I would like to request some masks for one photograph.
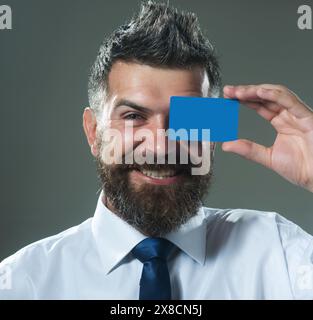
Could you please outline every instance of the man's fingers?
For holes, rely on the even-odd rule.
[[[264,102],[264,106],[274,111],[279,112],[282,108],[286,109],[290,112],[295,116],[299,118],[303,118],[307,117],[311,115],[313,111],[307,106],[292,92],[287,88],[283,86],[279,85],[265,84],[259,85],[250,85],[228,86],[224,86],[224,93],[231,98],[236,98],[242,101]]]
[[[312,115],[312,110],[308,107],[307,107],[301,102],[299,100],[296,96],[289,92],[284,91],[284,92],[281,91],[277,89],[270,89],[262,88],[262,87],[257,89],[257,95],[261,98],[265,99],[265,100],[274,102],[285,108],[292,114],[298,118],[304,118],[309,116]]]
[[[277,113],[281,111],[283,108],[279,105],[270,101],[265,100],[257,94],[257,87],[259,86],[254,85],[251,85],[247,86],[237,86],[230,89],[228,89],[228,86],[224,87],[224,97],[233,98],[237,99],[245,103],[249,101],[250,102],[262,103],[266,108]]]
[[[253,109],[262,117],[268,121],[270,121],[279,113],[275,110],[277,110],[277,108],[265,107],[264,104],[265,103],[253,101],[246,101],[245,100],[244,105],[249,107],[249,108]],[[226,94],[224,92],[224,97],[227,98],[231,98]]]
[[[246,99],[239,99],[244,102],[243,103],[243,104],[248,106],[253,109],[257,109],[258,108],[252,106],[258,106],[268,110],[273,112],[271,114],[270,112],[267,114],[275,115],[273,114],[277,115],[283,108],[275,103],[268,101],[266,101],[259,97],[257,98],[255,98],[254,94],[251,98],[250,92],[248,92],[246,97],[248,98]],[[232,97],[230,94],[229,96],[224,92],[224,98],[234,98],[238,99],[238,97],[233,93]],[[261,112],[264,114],[266,112]],[[263,115],[262,114],[258,113],[261,115]],[[266,119],[268,118],[267,116]]]
[[[223,142],[222,145],[222,150],[226,152],[232,152],[237,154],[249,160],[251,160],[261,164],[266,167],[271,168],[271,149],[246,139],[239,139],[239,140]]]
[[[223,91],[227,96],[231,98],[235,98],[241,100],[247,100],[254,101],[258,102],[263,100],[256,94],[256,85],[248,85],[246,86],[225,86]]]

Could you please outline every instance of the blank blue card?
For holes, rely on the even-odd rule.
[[[188,133],[188,140],[195,140],[200,141],[209,140],[215,142],[221,142],[234,140],[238,140],[238,125],[239,103],[238,99],[217,98],[172,96],[170,100],[169,125],[169,129],[175,130],[176,132],[180,129],[185,129]],[[177,136],[170,130],[169,135],[169,140],[176,140]],[[210,129],[210,137],[204,136],[202,130],[205,129]],[[195,130],[191,135],[192,129],[198,129],[196,139],[194,135]]]

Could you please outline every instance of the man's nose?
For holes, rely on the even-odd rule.
[[[167,155],[169,146],[167,134],[168,124],[168,117],[166,116],[161,116],[156,118],[154,122],[149,126],[152,134],[147,138],[145,147],[147,152],[152,153],[155,155],[159,156],[163,156]]]

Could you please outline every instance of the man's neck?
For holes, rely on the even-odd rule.
[[[104,194],[103,193],[102,199],[101,199],[104,206],[106,206],[111,212],[116,213],[117,213],[116,210],[109,200],[107,196]]]

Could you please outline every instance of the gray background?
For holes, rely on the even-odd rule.
[[[0,260],[26,245],[80,223],[94,214],[99,186],[94,162],[85,139],[82,127],[82,110],[88,104],[86,87],[89,68],[96,55],[103,36],[125,21],[138,7],[140,1],[69,0],[65,1],[31,0],[7,0],[3,2],[11,6],[13,13],[13,30],[0,31],[1,174],[0,237]],[[302,31],[297,28],[297,9],[300,4],[309,4],[313,7],[313,1],[276,0],[271,2],[253,1],[198,0],[194,1],[170,1],[174,6],[197,13],[203,30],[217,47],[221,62],[224,84],[280,83],[289,87],[311,106],[313,106],[312,76],[313,64],[313,31]],[[209,207],[232,208],[248,208],[278,212],[298,224],[308,232],[313,233],[313,194],[291,184],[270,170],[230,153],[224,153],[218,144],[215,161],[215,182],[206,203]],[[253,111],[241,106],[239,136],[270,146],[276,134],[270,125]]]

